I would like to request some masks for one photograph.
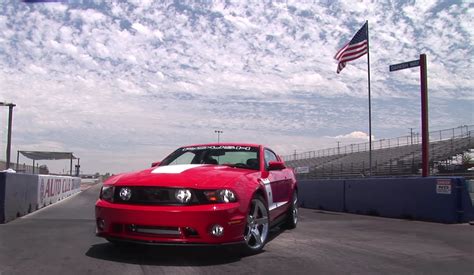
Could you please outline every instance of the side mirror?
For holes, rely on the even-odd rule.
[[[154,161],[151,165],[151,167],[155,167],[159,165],[161,162],[159,161],[155,162]]]
[[[269,161],[268,169],[269,171],[276,170],[282,170],[286,168],[285,164],[283,162],[277,161],[271,161],[270,163]]]

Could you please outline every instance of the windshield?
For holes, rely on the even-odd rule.
[[[258,147],[244,146],[233,146],[224,145],[220,146],[206,146],[186,147],[180,148],[167,157],[161,162],[160,166],[184,164],[203,164],[226,165],[239,168],[259,170],[259,158]]]

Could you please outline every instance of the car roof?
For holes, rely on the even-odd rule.
[[[240,143],[207,143],[205,144],[198,144],[183,146],[181,147],[192,147],[209,146],[237,146],[254,147],[259,147],[263,145],[256,144]]]

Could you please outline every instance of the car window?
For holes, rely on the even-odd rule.
[[[171,162],[170,161],[170,165],[185,164],[191,164],[195,156],[196,156],[194,152],[186,152],[180,155],[175,159]]]
[[[274,153],[270,150],[269,149],[265,149],[264,153],[265,161],[265,168],[268,169],[268,166],[269,162],[274,161],[278,161],[278,159],[275,153]]]
[[[177,150],[163,160],[160,164],[160,166],[186,164],[201,164],[224,165],[232,166],[238,168],[257,170],[259,170],[259,148],[250,146],[222,145],[217,146],[211,145],[203,145],[205,146],[188,147],[184,147]]]

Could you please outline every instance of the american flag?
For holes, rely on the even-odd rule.
[[[345,66],[347,62],[354,60],[364,55],[368,52],[368,23],[366,22],[362,27],[355,35],[350,42],[343,46],[337,53],[334,57],[338,62],[337,73],[340,73]]]

